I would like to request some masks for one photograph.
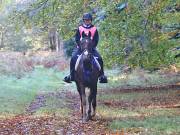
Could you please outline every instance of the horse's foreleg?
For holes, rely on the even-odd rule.
[[[80,111],[83,118],[83,112],[82,99],[82,95],[80,85],[79,87],[78,83],[76,83],[78,94],[79,92],[80,100]]]
[[[86,116],[86,101],[85,88],[81,89],[82,91],[81,90],[82,94],[81,92],[82,96],[82,106],[83,118],[83,122],[86,122],[87,121]]]
[[[80,111],[83,118],[83,110],[82,99],[82,95],[80,94],[79,93],[80,97]]]
[[[83,116],[83,112],[82,99],[82,95],[79,91],[80,99],[80,111]]]
[[[87,118],[88,120],[91,119],[91,105],[93,97],[93,89],[90,89],[90,93],[88,99],[88,106],[89,104],[88,113],[88,117]]]
[[[92,106],[93,108],[92,117],[94,117],[96,113],[96,103],[97,105],[96,100],[97,90],[97,86],[93,89],[92,98]]]

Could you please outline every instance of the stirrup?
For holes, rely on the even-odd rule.
[[[103,75],[99,77],[99,83],[108,83],[107,77]]]
[[[71,76],[69,75],[70,76],[67,76],[62,80],[67,83],[71,83]]]

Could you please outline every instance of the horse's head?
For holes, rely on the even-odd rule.
[[[89,32],[87,36],[83,31],[82,35],[82,39],[80,43],[80,49],[82,53],[83,60],[88,61],[92,58],[93,43],[91,37],[91,33]]]

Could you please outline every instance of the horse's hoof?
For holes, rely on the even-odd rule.
[[[91,118],[92,116],[92,118],[95,117],[95,114],[92,114]]]
[[[96,113],[94,111],[91,116],[91,117],[95,117]]]
[[[90,120],[92,120],[92,117],[90,116],[86,116],[88,117],[82,118],[82,122],[85,123],[89,121]]]
[[[88,120],[86,121],[92,120],[92,116],[90,115],[89,116],[88,115],[86,119]]]
[[[88,121],[88,119],[87,118],[83,118],[82,121],[82,123],[87,123]]]

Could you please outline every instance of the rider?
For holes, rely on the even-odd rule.
[[[82,32],[84,31],[85,33],[90,31],[92,36],[92,38],[91,36],[93,42],[94,42],[93,54],[96,58],[97,57],[99,58],[97,59],[101,67],[100,75],[99,78],[99,82],[102,83],[107,83],[107,78],[104,74],[103,62],[102,58],[98,52],[97,53],[96,47],[98,43],[99,39],[99,35],[97,30],[95,26],[93,25],[92,24],[92,15],[89,13],[85,13],[83,16],[83,24],[80,26],[79,27],[76,33],[75,38],[77,46],[73,51],[72,56],[70,63],[70,75],[66,76],[64,79],[65,82],[70,83],[72,82],[70,81],[74,81],[74,78],[75,64],[78,57],[79,56],[76,56],[81,54],[80,49],[78,46],[80,43],[80,41],[82,37]]]

